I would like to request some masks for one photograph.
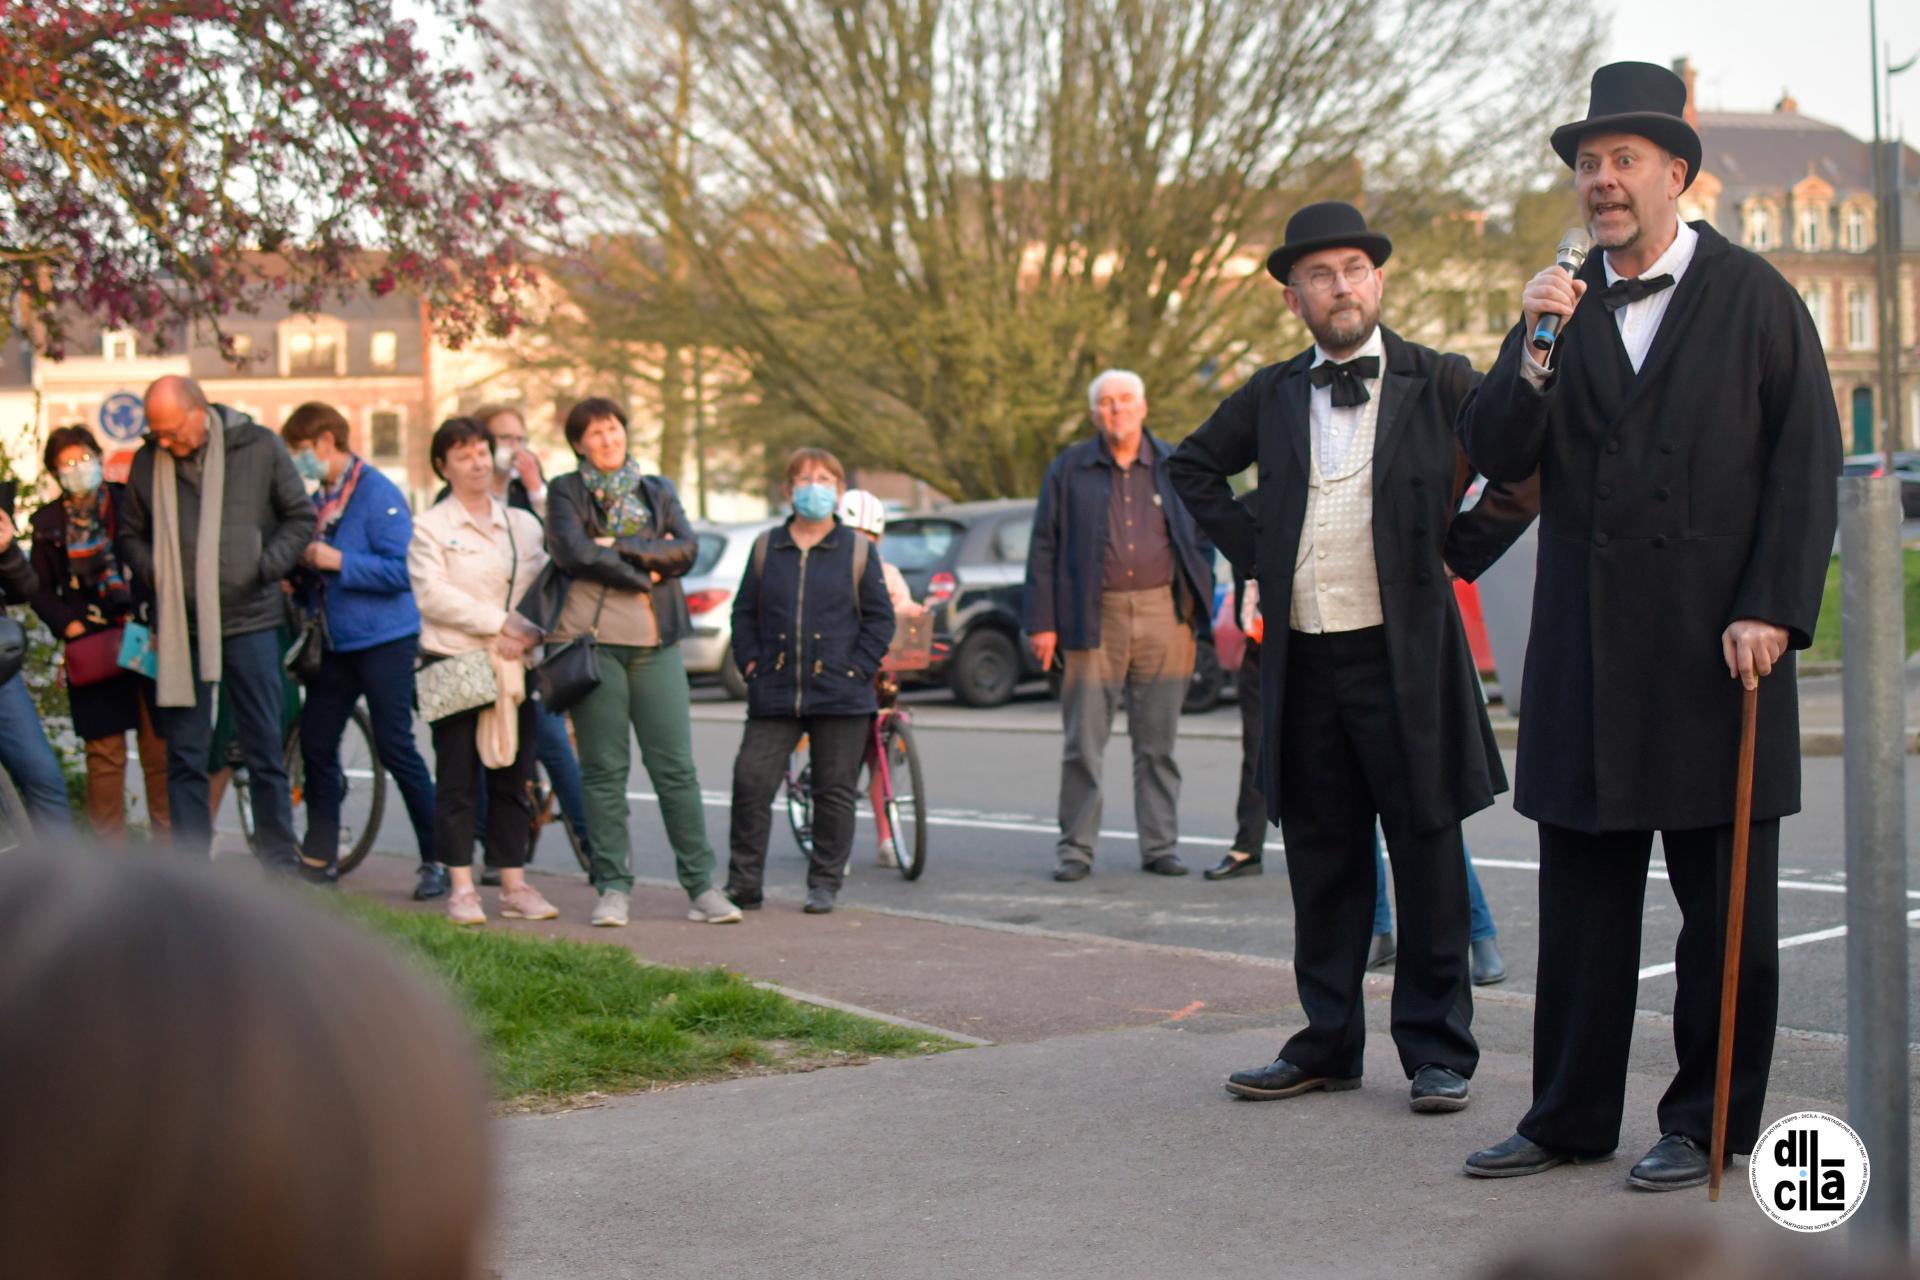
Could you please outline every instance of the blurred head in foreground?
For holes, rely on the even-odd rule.
[[[475,1274],[489,1177],[485,1088],[471,1042],[445,1000],[376,943],[310,906],[223,881],[205,869],[68,855],[0,860],[0,1234],[8,1277],[324,1278],[462,1280]]]
[[[1711,1224],[1648,1221],[1623,1215],[1612,1226],[1576,1232],[1539,1243],[1514,1254],[1483,1272],[1483,1280],[1736,1280],[1800,1280],[1813,1275],[1825,1280],[1911,1280],[1918,1272],[1893,1259],[1880,1260],[1849,1254],[1849,1242],[1836,1232],[1827,1237],[1793,1238],[1763,1222],[1742,1233]],[[1722,1196],[1748,1196],[1743,1167],[1730,1173]],[[1709,1209],[1702,1194],[1697,1210],[1703,1213]]]

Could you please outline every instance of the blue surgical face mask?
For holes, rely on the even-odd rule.
[[[814,520],[826,519],[834,514],[838,501],[838,493],[833,485],[814,483],[800,486],[793,493],[793,504],[795,512],[805,519]]]
[[[97,459],[89,458],[76,467],[61,471],[58,482],[67,493],[78,496],[99,490],[103,477],[101,465]]]
[[[305,480],[316,482],[325,482],[327,471],[326,465],[318,459],[316,451],[311,446],[293,453],[293,461],[298,472]]]

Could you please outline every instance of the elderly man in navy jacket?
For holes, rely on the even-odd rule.
[[[1162,875],[1187,874],[1175,851],[1180,774],[1173,755],[1181,707],[1192,676],[1197,637],[1207,634],[1213,594],[1212,551],[1174,491],[1165,464],[1171,448],[1144,431],[1147,405],[1142,379],[1130,371],[1107,370],[1094,379],[1087,392],[1098,435],[1064,450],[1048,470],[1036,510],[1027,571],[1023,619],[1034,654],[1045,668],[1059,655],[1064,667],[1062,702],[1065,739],[1060,790],[1056,880],[1076,881],[1090,874],[1102,814],[1101,769],[1114,715],[1124,692],[1128,706],[1137,821],[1143,870]]]

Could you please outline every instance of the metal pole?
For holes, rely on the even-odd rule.
[[[1855,1242],[1865,1249],[1905,1258],[1909,1242],[1910,1122],[1907,893],[1905,788],[1906,746],[1900,481],[1890,475],[1839,479],[1842,581],[1843,695],[1845,733],[1846,873],[1849,1122],[1865,1144],[1872,1167],[1869,1194],[1852,1221]]]

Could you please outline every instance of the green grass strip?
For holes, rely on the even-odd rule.
[[[1842,660],[1841,560],[1836,556],[1831,560],[1825,584],[1821,611],[1812,645],[1800,657],[1802,661],[1837,662]],[[1908,548],[1903,553],[1905,639],[1908,655],[1920,650],[1920,549]]]
[[[952,1041],[858,1016],[802,1004],[719,969],[690,969],[644,964],[624,947],[456,927],[440,916],[396,911],[359,899],[341,900],[350,915],[412,956],[449,988],[486,1048],[496,1096],[515,1103],[545,1105],[590,1092],[615,1093],[781,1068],[802,1069],[847,1059],[924,1054],[957,1047]]]

